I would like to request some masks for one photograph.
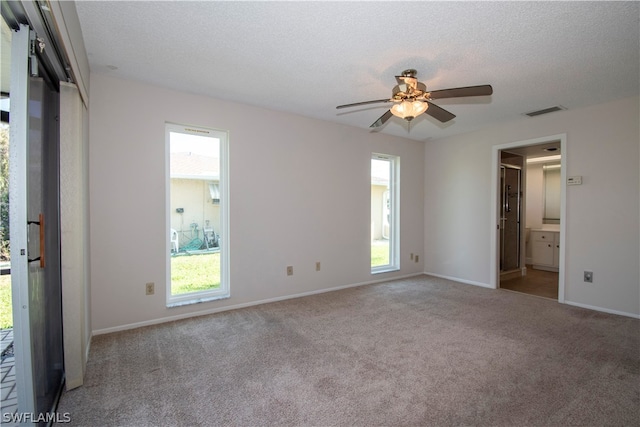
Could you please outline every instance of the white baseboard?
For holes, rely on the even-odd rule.
[[[612,310],[606,308],[579,303],[563,300],[565,301],[559,301],[557,302],[578,307],[606,313],[611,314],[624,316],[633,318],[640,319],[640,314],[629,313],[616,310]],[[446,279],[461,283],[484,287],[486,288],[495,289],[493,286],[484,283],[472,281],[461,279],[454,277],[442,275],[431,273],[425,271],[424,274]]]
[[[634,318],[636,319],[640,319],[640,314],[629,313],[616,310],[613,310],[596,306],[589,305],[565,300],[564,302],[565,304],[578,307],[592,310],[606,313],[611,314]]]
[[[92,336],[105,334],[148,326],[194,317],[239,309],[263,304],[314,295],[355,287],[368,285],[423,275],[428,275],[461,283],[491,289],[496,289],[489,284],[460,278],[432,273],[426,271],[421,273],[415,273],[396,277],[392,277],[323,289],[289,295],[222,307],[215,308],[198,312],[166,317],[112,327],[94,330]],[[587,309],[639,319],[640,319],[640,314],[629,313],[565,300],[565,304]],[[89,357],[90,340],[86,349],[86,361]]]
[[[495,287],[489,284],[475,281],[472,281],[455,277],[443,275],[427,272],[425,270],[424,274],[453,281],[471,285],[478,286],[491,289],[495,289]]]
[[[424,273],[420,272],[401,276],[388,277],[381,279],[351,284],[334,287],[295,294],[272,298],[216,308],[190,313],[179,315],[165,317],[107,328],[93,330],[92,336],[100,335],[164,323],[179,320],[222,312],[244,308],[264,304],[320,294],[349,288],[362,286],[423,275]]]

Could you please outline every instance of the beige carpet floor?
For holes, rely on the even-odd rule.
[[[331,426],[636,426],[640,424],[640,320],[568,306],[508,291],[485,289],[427,276],[387,282],[94,337],[84,386],[63,394],[57,412],[70,414],[73,426]]]

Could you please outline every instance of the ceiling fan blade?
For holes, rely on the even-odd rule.
[[[455,88],[432,91],[430,93],[430,99],[434,99],[453,98],[458,97],[479,96],[483,96],[490,95],[494,92],[491,85],[478,85],[480,86],[475,86]]]
[[[382,126],[387,121],[393,116],[393,115],[390,110],[388,110],[371,125],[370,128],[374,128]]]
[[[365,105],[377,103],[387,102],[391,102],[392,101],[387,98],[384,99],[376,100],[360,102],[342,105],[337,106],[336,108],[338,109],[350,107]]]
[[[428,108],[425,113],[444,123],[451,120],[456,117],[454,114],[428,101],[427,100]]]

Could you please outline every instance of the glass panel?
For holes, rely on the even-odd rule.
[[[12,306],[11,299],[10,248],[9,237],[10,233],[9,222],[9,174],[8,170],[9,148],[9,127],[8,123],[1,122],[0,125],[0,330],[12,328],[13,324]],[[6,347],[1,347],[0,351],[4,351]]]
[[[40,222],[30,225],[28,230],[30,237],[28,254],[30,258],[44,257],[44,262],[29,262],[29,279],[31,338],[37,413],[44,414],[52,410],[63,380],[63,364],[60,253],[59,218],[59,145],[57,121],[58,93],[41,78],[30,78],[29,99],[29,157],[28,220]]]
[[[521,198],[521,170],[506,165],[501,166],[501,204],[502,208],[500,233],[501,237],[501,254],[500,263],[501,271],[508,271],[516,269],[520,267],[520,220]]]
[[[220,175],[221,168],[220,156],[220,139],[214,137],[171,131],[169,135],[170,169],[170,202],[169,207],[171,266],[171,295],[178,295],[215,290],[220,288],[221,284],[220,234],[221,230]]]
[[[391,189],[392,163],[387,159],[372,158],[371,163],[371,268],[385,266],[391,265],[391,249],[390,245],[391,227],[391,210],[392,208]]]

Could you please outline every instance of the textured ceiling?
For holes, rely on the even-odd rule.
[[[444,125],[425,115],[414,120],[408,133],[407,123],[393,117],[379,132],[422,140],[432,139],[470,131],[504,121],[526,119],[521,114],[558,105],[571,109],[639,94],[640,79],[639,2],[257,2],[76,1],[92,72],[149,82],[153,84],[367,129],[389,107],[381,104],[336,111],[336,105],[389,97],[397,75],[407,68],[418,69],[418,78],[431,90],[491,83],[494,95],[435,102],[458,116]]]

